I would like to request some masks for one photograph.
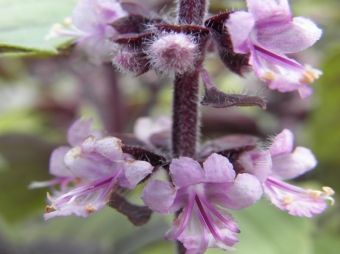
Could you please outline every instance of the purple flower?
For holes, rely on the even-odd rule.
[[[233,46],[235,52],[244,54],[248,53],[252,54],[248,63],[253,66],[255,74],[262,80],[267,81],[270,89],[282,92],[288,92],[298,90],[301,98],[306,98],[312,94],[312,89],[306,85],[310,84],[322,74],[321,71],[304,66],[293,60],[285,56],[285,54],[299,52],[313,45],[320,38],[322,31],[311,20],[301,17],[292,18],[287,0],[247,0],[248,12],[240,11],[231,14],[225,24],[230,34]]]
[[[72,15],[72,19],[70,18],[65,19],[64,25],[59,24],[55,24],[46,38],[60,37],[61,36],[75,38],[73,42],[77,43],[77,49],[85,53],[86,55],[92,63],[99,64],[103,62],[108,62],[110,59],[109,55],[111,51],[111,45],[108,41],[109,38],[119,35],[118,33],[110,24],[127,14],[116,0],[79,0],[79,1],[74,10]]]
[[[286,129],[276,136],[270,148],[270,153],[272,157],[272,173],[263,183],[263,189],[273,204],[282,210],[287,210],[292,215],[310,217],[323,211],[327,205],[325,200],[329,199],[333,205],[334,200],[331,196],[335,193],[330,187],[322,187],[323,191],[308,190],[283,182],[282,180],[294,178],[312,169],[316,166],[317,162],[313,154],[309,149],[302,147],[296,147],[293,152],[293,133]]]
[[[58,178],[44,184],[32,184],[31,187],[40,187],[48,185],[61,183],[61,190],[53,192],[53,196],[47,195],[52,204],[46,207],[45,220],[57,216],[65,216],[73,214],[85,217],[91,213],[100,209],[107,203],[111,193],[116,186],[133,189],[145,176],[151,173],[153,167],[147,162],[135,160],[130,155],[122,153],[121,142],[118,138],[113,137],[95,138],[93,135],[87,136],[90,131],[90,121],[82,123],[79,119],[71,127],[68,133],[68,142],[75,147],[61,147],[56,149],[52,155],[50,165],[50,172]],[[72,180],[76,181],[73,187],[67,186]],[[81,144],[80,141],[85,134],[87,137]]]
[[[98,130],[91,130],[92,118],[84,122],[81,116],[75,121],[69,129],[67,133],[67,140],[70,146],[62,146],[57,148],[53,151],[50,159],[49,168],[49,173],[56,177],[50,181],[38,182],[32,182],[29,186],[29,188],[38,188],[50,186],[53,187],[53,191],[54,195],[58,195],[63,194],[68,190],[68,184],[72,182],[76,183],[80,183],[80,179],[75,176],[69,169],[65,164],[64,159],[66,154],[72,147],[76,146],[81,145],[86,138],[91,135],[98,137],[102,137],[102,132]],[[60,184],[60,189],[59,191],[54,188],[54,186]]]
[[[169,137],[171,129],[172,122],[170,118],[165,116],[160,116],[155,119],[152,119],[148,117],[141,117],[136,120],[134,127],[134,134],[138,139],[142,141],[146,144],[151,147],[155,147],[155,143],[162,143],[164,138],[165,139],[164,143],[168,141],[167,138]]]
[[[235,172],[232,165],[227,158],[214,153],[207,158],[203,164],[203,170],[199,163],[188,157],[181,157],[178,159],[173,159],[170,165],[170,172],[173,183],[157,180],[149,182],[142,192],[142,200],[153,210],[162,214],[172,213],[181,209],[183,209],[178,217],[173,223],[172,228],[166,233],[165,238],[168,240],[176,239],[182,242],[186,248],[188,253],[203,253],[208,248],[219,248],[231,250],[233,245],[238,242],[237,235],[240,232],[237,227],[237,223],[233,219],[232,215],[223,208],[227,208],[236,210],[242,209],[255,203],[262,196],[262,191],[261,184],[255,176],[246,173],[240,174],[235,178]]]

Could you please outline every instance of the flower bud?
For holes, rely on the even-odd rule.
[[[197,52],[197,46],[192,38],[182,33],[177,34],[168,34],[161,36],[150,45],[148,52],[149,57],[153,66],[157,69],[162,72],[171,73],[182,73],[193,70]]]
[[[149,66],[148,61],[145,57],[145,53],[140,50],[133,47],[127,45],[119,49],[113,54],[112,63],[118,70],[125,73],[129,73],[133,74],[140,75],[144,73],[149,70]]]

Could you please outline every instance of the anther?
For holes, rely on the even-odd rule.
[[[290,196],[285,196],[283,199],[283,203],[282,201],[283,205],[287,205],[292,203],[293,202],[293,198]]]
[[[273,81],[275,78],[275,74],[274,72],[270,70],[266,70],[265,73],[260,77],[263,79],[267,81]]]

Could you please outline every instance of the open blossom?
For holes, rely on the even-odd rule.
[[[61,37],[59,36],[74,38],[74,42],[77,43],[77,49],[85,53],[91,62],[98,64],[109,61],[110,59],[109,55],[111,51],[111,46],[107,39],[118,35],[118,33],[110,24],[116,20],[126,15],[126,13],[118,2],[114,0],[79,0],[79,1],[74,10],[71,18],[66,18],[63,25],[59,24],[55,24],[46,38]]]
[[[162,214],[172,213],[177,211],[183,209],[178,218],[174,221],[171,229],[166,233],[165,238],[169,240],[177,239],[183,243],[188,253],[203,253],[208,248],[219,248],[231,250],[233,245],[238,242],[237,235],[239,231],[232,215],[223,208],[238,210],[252,205],[262,196],[262,191],[260,183],[255,176],[245,173],[236,175],[232,165],[227,158],[214,153],[207,158],[203,163],[203,170],[199,163],[188,157],[181,157],[178,159],[173,159],[170,165],[170,172],[173,183],[157,180],[149,182],[143,191],[142,198],[145,204],[155,211]]]
[[[168,141],[169,143],[170,137],[170,132],[172,123],[171,119],[165,116],[160,116],[155,119],[152,119],[148,117],[141,117],[136,120],[134,127],[134,134],[138,139],[142,141],[146,144],[151,147],[160,146],[165,146]]]
[[[272,172],[263,184],[264,191],[274,205],[283,210],[287,210],[290,214],[298,216],[312,217],[313,215],[321,213],[327,206],[325,200],[330,200],[332,204],[334,201],[331,196],[335,192],[329,187],[322,187],[323,191],[308,190],[283,182],[282,180],[294,178],[312,169],[316,166],[317,162],[314,156],[309,149],[302,147],[296,147],[293,152],[293,135],[289,130],[285,129],[280,134],[276,136],[270,148],[270,153],[272,157]]]
[[[52,180],[53,184],[61,183],[61,191],[53,192],[53,196],[47,195],[52,204],[46,207],[45,220],[57,216],[65,216],[73,214],[85,217],[94,212],[102,208],[108,201],[110,195],[116,185],[125,188],[133,189],[145,176],[151,173],[153,167],[147,162],[135,160],[129,155],[123,153],[121,147],[121,142],[118,138],[110,137],[97,138],[91,135],[86,138],[83,142],[79,143],[80,138],[89,128],[90,122],[82,123],[78,120],[70,129],[68,137],[70,144],[75,144],[75,147],[62,147],[55,150],[51,158],[50,169],[51,173],[60,178],[65,177],[63,181],[56,181]],[[73,187],[67,185],[72,179],[76,182]],[[35,183],[32,187],[42,187],[43,185]]]
[[[68,130],[67,135],[67,140],[70,146],[62,146],[57,148],[53,151],[50,159],[49,168],[49,173],[56,177],[50,181],[40,182],[32,182],[29,186],[29,188],[38,188],[50,186],[53,187],[53,193],[57,194],[66,193],[68,184],[72,182],[75,183],[80,183],[80,179],[77,178],[69,169],[65,164],[64,159],[67,152],[73,147],[81,145],[86,138],[91,135],[98,137],[102,137],[103,134],[102,131],[96,130],[91,130],[92,123],[92,119],[85,121],[80,117],[74,122]],[[56,185],[60,185],[60,189],[58,192],[55,187]]]
[[[289,7],[288,0],[247,0],[248,12],[240,11],[230,14],[230,17],[225,24],[230,34],[234,51],[242,54],[251,53],[249,64],[253,66],[255,74],[263,81],[267,81],[270,89],[282,92],[287,92],[297,90],[302,98],[306,98],[312,94],[312,89],[307,86],[320,76],[321,71],[303,65],[285,56],[285,54],[299,52],[313,45],[320,38],[322,31],[311,20],[301,17],[292,18]]]

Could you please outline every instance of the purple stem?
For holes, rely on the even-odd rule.
[[[202,58],[201,61],[197,61],[195,70],[192,72],[187,72],[183,74],[176,74],[174,82],[173,113],[172,140],[172,149],[173,157],[185,156],[190,157],[195,157],[199,134],[199,113],[198,109],[199,103],[199,70],[198,66],[200,66],[203,60]],[[179,0],[178,5],[178,21],[179,25],[188,24],[197,25],[199,26],[203,24],[205,14],[208,7],[208,2],[205,0]],[[187,251],[181,242],[177,241],[177,250],[179,254],[183,254]],[[201,54],[204,55],[203,48]]]
[[[205,14],[207,10],[208,4],[206,0],[180,0],[179,3],[179,8],[178,18],[179,24],[183,24],[202,25],[203,23]]]
[[[173,112],[172,141],[172,145],[173,157],[185,156],[188,157],[195,157],[198,138],[199,119],[198,114],[198,107],[199,99],[198,101],[199,83],[199,71],[197,70],[191,73],[185,73],[182,75],[177,74],[175,78],[174,85]]]
[[[101,102],[102,106],[102,110],[100,110],[102,115],[102,119],[106,129],[110,133],[122,133],[124,130],[126,120],[125,117],[126,113],[126,109],[124,103],[123,104],[124,99],[117,82],[117,73],[111,64],[109,65],[105,65],[105,70],[107,74],[107,97],[106,95],[107,100]]]
[[[181,74],[176,74],[174,82],[173,113],[172,140],[172,149],[173,157],[185,156],[190,157],[195,157],[199,134],[199,112],[198,108],[199,102],[199,69],[204,57],[196,62],[196,66],[195,70]],[[178,6],[179,13],[178,14],[178,20],[180,25],[187,24],[202,25],[207,7],[207,0],[180,0]],[[201,54],[203,57],[204,53],[204,47],[203,46]]]

